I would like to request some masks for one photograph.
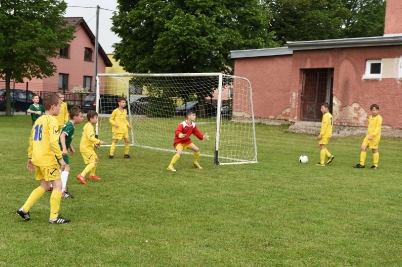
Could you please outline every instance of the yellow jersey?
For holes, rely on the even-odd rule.
[[[100,143],[100,140],[95,137],[95,133],[93,125],[89,122],[85,124],[85,125],[83,128],[83,132],[82,137],[80,143],[80,152],[84,152],[91,151],[94,149],[94,145],[96,145]]]
[[[51,115],[45,114],[37,119],[34,124],[32,129],[29,142],[28,155],[32,162],[36,166],[50,166],[58,164],[57,159],[62,159],[62,153],[58,144],[59,138],[59,133],[58,128],[57,121],[55,117]]]
[[[62,102],[60,106],[60,111],[58,115],[56,116],[55,116],[57,120],[58,124],[58,126],[64,126],[69,120],[68,108],[66,103],[64,102]]]
[[[127,110],[125,109],[124,108],[122,112],[119,108],[116,108],[112,113],[110,118],[109,121],[112,125],[112,132],[115,133],[127,133],[128,131],[129,121],[128,123],[127,116]],[[113,125],[117,124],[120,126],[117,128]]]
[[[321,127],[320,134],[319,134],[321,137],[328,138],[332,136],[333,123],[333,119],[332,115],[328,112],[327,112],[323,115],[322,119],[322,123]]]
[[[382,117],[379,115],[378,115],[374,117],[371,115],[369,118],[368,127],[367,136],[372,136],[377,139],[380,138],[381,134],[382,121]]]

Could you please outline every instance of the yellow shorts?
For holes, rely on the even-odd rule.
[[[87,164],[95,162],[98,157],[96,153],[94,152],[96,151],[87,151],[85,152],[81,152],[81,154],[84,160],[84,163]]]
[[[373,138],[372,140],[368,140],[368,136],[367,135],[363,141],[362,146],[365,146],[370,148],[371,149],[378,149],[378,147],[380,140],[379,138]]]
[[[194,146],[196,146],[192,143],[188,144],[179,144],[175,146],[176,150],[180,148],[183,150],[187,150],[189,147]]]
[[[36,180],[39,180],[52,181],[60,179],[60,167],[57,163],[56,165],[46,166],[47,167],[39,166],[35,166],[35,176]]]
[[[322,144],[324,145],[328,144],[330,137],[322,137],[320,141],[319,139],[319,144],[321,145]]]
[[[118,139],[123,139],[124,137],[124,139],[129,137],[128,132],[124,133],[113,133],[113,135],[112,139],[116,140],[116,139],[120,140]]]

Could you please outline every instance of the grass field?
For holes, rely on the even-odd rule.
[[[402,266],[402,196],[400,139],[383,138],[380,145],[380,167],[377,171],[351,168],[357,163],[362,136],[332,139],[327,149],[335,155],[335,161],[326,167],[314,167],[319,155],[315,137],[288,133],[285,126],[257,125],[258,164],[227,166],[213,166],[213,158],[200,158],[203,170],[192,168],[192,156],[184,154],[177,165],[176,174],[165,170],[173,154],[133,147],[131,151],[132,160],[122,159],[123,148],[117,148],[114,161],[108,161],[108,147],[98,150],[101,161],[97,171],[102,181],[88,181],[88,185],[81,185],[75,177],[85,167],[79,154],[70,157],[72,168],[68,188],[75,198],[61,201],[61,214],[73,221],[67,225],[51,225],[47,222],[49,214],[49,192],[31,210],[31,221],[23,222],[15,213],[38,183],[34,179],[34,175],[26,170],[26,152],[31,123],[28,116],[4,117],[0,118],[0,194],[1,198],[0,221],[0,266],[382,266]],[[77,127],[73,144],[78,148],[82,125]],[[298,156],[308,154],[310,163],[298,164]],[[369,152],[366,165],[371,166],[372,156]],[[203,150],[203,142],[196,143]]]

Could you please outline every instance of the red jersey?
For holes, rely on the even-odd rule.
[[[189,144],[192,142],[189,135],[194,134],[199,140],[203,140],[204,135],[200,132],[194,122],[190,123],[189,125],[187,121],[182,121],[184,122],[180,123],[175,132],[174,145],[175,148],[178,144],[182,144],[184,145]],[[182,138],[177,137],[181,133],[186,135],[186,136]]]

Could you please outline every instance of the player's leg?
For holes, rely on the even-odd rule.
[[[183,150],[183,146],[182,144],[178,144],[176,147],[176,154],[173,156],[171,161],[168,167],[167,166],[167,170],[172,171],[176,171],[175,167],[174,169],[174,165],[180,158]]]
[[[17,212],[17,213],[22,219],[27,221],[31,219],[30,218],[29,212],[31,208],[45,193],[48,189],[49,185],[48,181],[44,180],[44,168],[39,167],[35,166],[35,176],[36,180],[40,181],[40,186],[39,186],[33,190],[28,198],[24,204]]]
[[[334,155],[330,153],[327,149],[326,147],[325,149],[325,155],[327,156],[328,160],[327,159],[327,164],[330,164],[334,159]],[[328,143],[330,138],[328,138],[327,145]]]
[[[123,137],[124,137],[125,144],[124,157],[125,158],[131,158],[129,154],[130,141],[128,137],[128,133],[125,133]]]
[[[325,163],[326,147],[327,142],[328,144],[328,139],[326,138],[322,138],[319,142],[318,146],[320,150],[320,162],[317,163],[316,166],[325,166],[324,161]]]
[[[89,151],[87,152],[81,152],[81,154],[84,160],[84,163],[88,165],[84,168],[84,169],[77,177],[77,178],[82,184],[86,184],[85,175],[95,166],[93,158],[93,154],[96,152]]]
[[[62,189],[61,187],[62,197],[65,198],[74,198],[68,191],[67,193],[67,188],[66,190],[68,177],[70,170],[70,168],[68,156],[63,156],[63,158],[66,163],[66,165],[63,171],[61,171],[61,175]]]
[[[198,162],[199,157],[200,153],[200,149],[195,145],[192,143],[191,143],[188,148],[189,149],[193,151],[194,151],[193,163],[194,167],[196,167],[198,169],[202,169],[202,168]]]
[[[117,142],[118,142],[118,139],[117,138],[115,139],[116,134],[114,132],[113,136],[113,140],[110,148],[109,159],[113,159],[114,154]]]
[[[94,166],[90,171],[89,179],[96,180],[101,180],[101,178],[100,177],[96,175],[96,169],[99,162],[99,160],[96,154],[94,155],[95,159],[93,163],[94,165]]]
[[[60,178],[60,174],[58,169],[57,172],[52,172],[52,169],[50,168],[46,175],[45,179],[50,180],[51,180],[53,185],[54,189],[52,192],[50,199],[50,210],[49,223],[56,224],[60,224],[69,223],[70,221],[69,219],[59,216],[60,205],[62,196],[62,191],[61,193],[62,186],[62,182]]]
[[[375,138],[376,139],[371,140],[369,144],[369,146],[372,150],[373,154],[373,166],[370,168],[373,170],[378,169],[379,158],[380,156],[378,151],[379,139]]]
[[[360,159],[359,164],[357,164],[353,167],[356,168],[365,168],[365,162],[367,154],[366,150],[369,144],[368,139],[368,137],[366,136],[361,146]]]

